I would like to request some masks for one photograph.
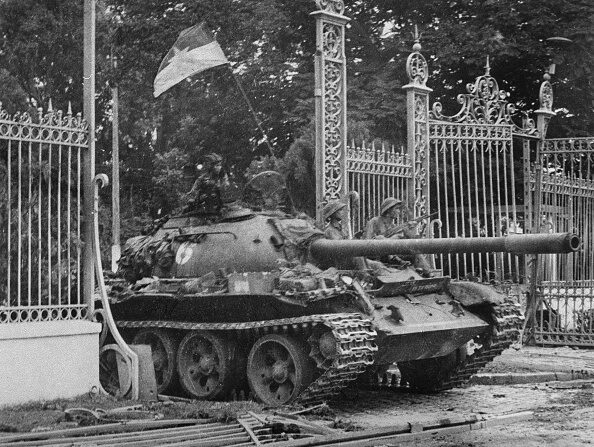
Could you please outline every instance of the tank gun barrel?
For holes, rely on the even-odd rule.
[[[310,249],[312,256],[319,259],[328,258],[365,256],[374,257],[392,255],[465,253],[477,253],[500,252],[521,254],[571,253],[580,249],[581,239],[574,233],[548,233],[546,234],[534,234],[512,235],[497,237],[491,237],[416,239],[389,239],[355,240],[338,240],[318,239],[311,243]]]

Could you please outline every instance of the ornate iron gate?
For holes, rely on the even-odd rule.
[[[561,345],[594,346],[594,235],[593,231],[594,225],[594,138],[547,139],[541,151],[541,162],[535,165],[541,167],[540,209],[541,215],[541,232],[575,232],[582,237],[582,250],[574,254],[553,254],[540,257],[540,267],[542,274],[538,289],[540,307],[536,307],[535,341],[540,344]],[[531,181],[535,183],[538,172],[532,169]]]
[[[500,236],[524,231],[524,210],[518,200],[521,195],[522,152],[514,144],[514,138],[537,139],[537,131],[534,121],[525,119],[521,127],[511,120],[516,108],[506,100],[508,94],[500,89],[496,80],[491,76],[488,58],[484,73],[466,86],[467,93],[458,95],[458,103],[463,106],[452,116],[445,115],[441,104],[437,102],[429,109],[428,69],[426,60],[420,53],[421,46],[418,38],[406,65],[411,83],[407,86],[409,98],[409,152],[414,158],[414,194],[415,212],[417,216],[433,211],[438,215],[427,227],[425,237],[473,237]],[[454,278],[470,278],[486,282],[493,279],[520,282],[525,276],[523,260],[510,254],[467,254],[441,255],[436,258],[436,266]]]
[[[54,112],[50,104],[48,112],[44,115],[40,109],[38,115],[33,117],[25,113],[12,116],[0,108],[0,323],[10,323],[86,319],[89,307],[83,298],[81,273],[83,264],[82,183],[82,160],[88,145],[88,130],[80,115],[73,116],[69,106],[68,113]]]
[[[357,193],[359,197],[358,205],[351,210],[351,225],[354,233],[363,231],[368,220],[378,214],[381,202],[388,197],[396,197],[404,201],[407,199],[408,184],[412,176],[410,158],[405,152],[399,151],[393,146],[388,148],[383,144],[379,149],[373,144],[367,146],[363,143],[359,148],[353,143],[348,149],[347,159],[348,185],[349,190]]]

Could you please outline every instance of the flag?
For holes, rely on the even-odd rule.
[[[192,75],[216,66],[229,63],[220,46],[213,36],[205,27],[203,23],[183,30],[180,34],[174,45],[164,58],[160,66],[154,81],[154,96],[155,98],[184,79]]]

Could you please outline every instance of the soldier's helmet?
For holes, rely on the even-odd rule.
[[[385,199],[382,203],[380,207],[380,214],[383,215],[385,214],[393,208],[396,207],[402,207],[403,205],[403,201],[395,198],[394,197],[390,197]]]
[[[331,217],[336,213],[346,207],[346,204],[338,200],[331,200],[324,206],[323,211],[323,215],[324,221],[328,220]]]

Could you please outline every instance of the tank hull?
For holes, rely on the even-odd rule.
[[[369,365],[381,366],[416,360],[446,356],[478,336],[492,330],[488,319],[461,307],[454,299],[444,293],[431,293],[408,297],[404,295],[375,297],[369,297],[374,310],[367,313],[362,303],[351,294],[342,294],[306,304],[279,299],[278,294],[215,294],[187,295],[154,293],[138,293],[122,302],[112,304],[112,312],[120,327],[127,329],[165,328],[176,331],[178,340],[183,338],[184,334],[192,330],[225,331],[232,327],[234,331],[260,326],[266,326],[266,322],[289,322],[303,317],[342,313],[351,315],[358,314],[369,320],[376,334],[373,342],[377,349]],[[242,349],[247,351],[251,342],[248,337],[241,337],[246,344]]]
[[[400,296],[371,299],[376,309],[373,320],[378,335],[376,341],[378,348],[375,358],[376,364],[387,365],[400,362],[444,356],[452,352],[475,337],[489,329],[489,323],[477,315],[462,308],[443,295],[438,294],[419,295],[411,299]]]

